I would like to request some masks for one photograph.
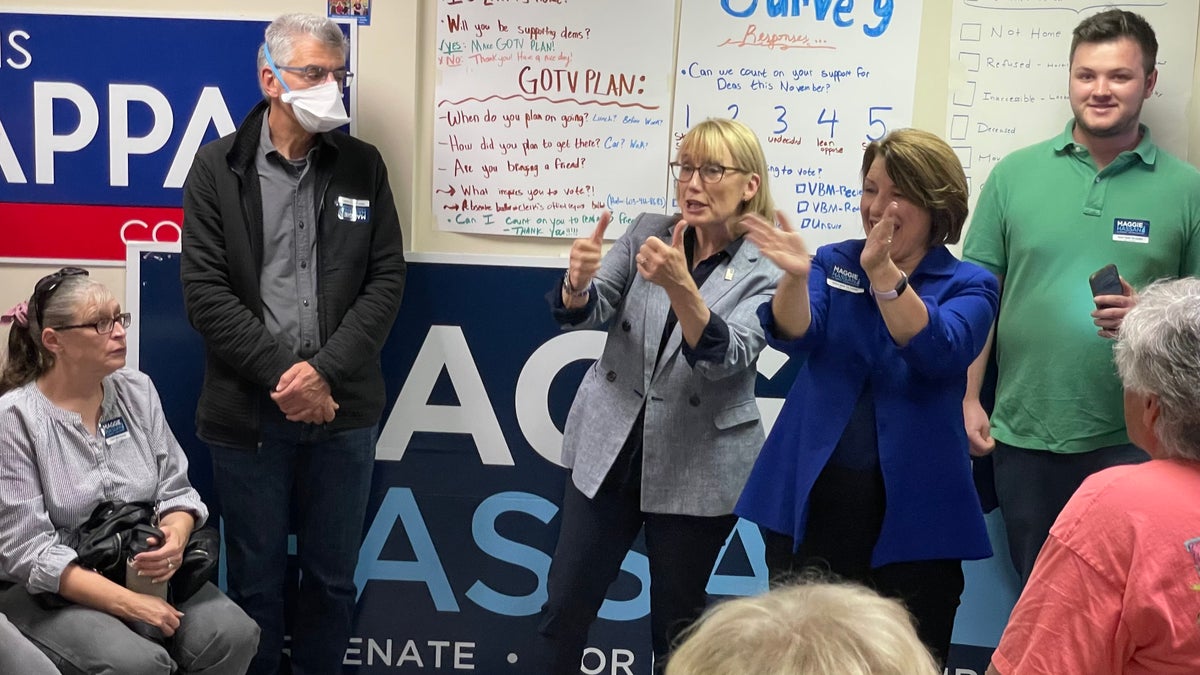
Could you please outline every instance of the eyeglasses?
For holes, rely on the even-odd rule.
[[[43,327],[44,311],[45,305],[67,277],[78,276],[88,276],[89,272],[85,269],[76,267],[65,267],[40,279],[35,286],[31,300],[35,306],[35,314],[38,326]]]
[[[690,181],[695,173],[699,171],[702,182],[711,184],[720,182],[727,172],[752,173],[746,170],[734,167],[728,167],[718,164],[705,164],[698,167],[671,161],[668,165],[672,175],[678,182],[685,183]]]
[[[126,328],[130,327],[132,316],[129,312],[119,314],[110,318],[101,318],[92,323],[79,324],[62,326],[54,328],[56,330],[61,330],[85,328],[93,328],[100,335],[111,333],[117,323]]]
[[[301,74],[309,84],[315,85],[323,83],[330,74],[339,87],[344,89],[348,87],[354,76],[347,68],[340,68],[331,70],[318,65],[296,66],[277,66],[278,70]]]

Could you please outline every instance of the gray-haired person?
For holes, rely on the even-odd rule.
[[[156,388],[147,375],[126,367],[127,332],[132,320],[111,291],[81,268],[67,266],[38,280],[29,299],[0,316],[0,323],[12,322],[0,374],[0,615],[67,673],[242,675],[254,654],[259,633],[255,623],[211,582],[186,597],[170,594],[184,569],[183,554],[194,529],[205,525],[209,511],[189,481],[187,457],[168,426]],[[157,530],[143,542],[151,547],[129,555],[123,579],[92,570],[84,551],[85,533],[99,503],[112,501],[155,504]],[[0,668],[0,673],[26,674],[29,670]]]
[[[358,597],[354,579],[385,393],[379,354],[398,311],[405,278],[400,225],[384,162],[376,147],[335,130],[349,121],[341,97],[352,75],[346,68],[347,44],[339,27],[325,17],[290,13],[271,22],[259,52],[257,78],[265,97],[234,133],[200,148],[184,188],[181,274],[187,317],[206,342],[206,372],[196,415],[197,435],[210,446],[227,547],[229,595],[262,627],[262,640],[249,673],[270,674],[280,667],[285,621],[285,582],[292,514],[301,579],[291,617],[291,673],[340,673]]]
[[[1148,463],[1110,468],[1088,477],[1054,524],[992,660],[991,674],[1056,673],[1185,675],[1200,672],[1200,482],[1200,279],[1187,278],[1155,283],[1141,293],[1124,320],[1114,355],[1124,389],[1124,416],[1131,440],[1151,455]]]

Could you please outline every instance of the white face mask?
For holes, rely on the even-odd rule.
[[[335,81],[328,81],[322,84],[303,89],[285,91],[281,96],[281,101],[291,105],[295,116],[300,125],[310,133],[320,133],[330,131],[348,123],[350,119],[343,104],[341,87]]]

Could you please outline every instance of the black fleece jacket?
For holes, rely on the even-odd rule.
[[[203,146],[197,153],[184,187],[181,274],[186,314],[206,344],[206,372],[196,415],[197,436],[210,444],[252,448],[258,443],[260,406],[275,404],[267,397],[283,373],[300,359],[265,328],[259,283],[263,252],[263,209],[255,158],[267,101],[255,107],[236,132]],[[398,312],[406,275],[400,226],[384,162],[376,147],[339,132],[318,134],[319,148],[315,170],[318,205],[318,302],[321,348],[309,361],[329,384],[339,408],[330,429],[361,428],[379,423],[385,396],[379,353]],[[369,201],[369,217],[365,222],[339,218],[338,197]]]

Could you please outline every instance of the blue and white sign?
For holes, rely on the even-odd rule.
[[[552,320],[544,296],[561,278],[562,268],[522,265],[511,259],[490,258],[488,264],[469,264],[424,256],[410,261],[404,302],[382,355],[388,393],[357,576],[360,593],[356,629],[343,663],[361,673],[475,672],[529,675],[523,661],[533,642],[559,526],[558,511],[566,474],[560,466],[561,430],[582,375],[602,350],[604,334],[594,331],[562,332]],[[203,367],[203,347],[182,311],[177,253],[147,252],[131,257],[129,300],[137,299],[140,365],[157,383],[170,424],[191,459],[191,478],[215,513],[221,512],[213,494],[207,449],[195,439],[193,420]],[[592,632],[582,668],[588,675],[650,675],[648,564],[641,541],[627,557]],[[950,674],[982,675],[999,630],[993,625],[1008,615],[993,571],[971,562],[959,625],[978,648],[956,644]],[[764,591],[768,580],[758,528],[741,522],[722,553],[707,590],[713,595],[739,595]],[[760,357],[757,393],[766,424],[772,423],[799,367],[774,351]]]

